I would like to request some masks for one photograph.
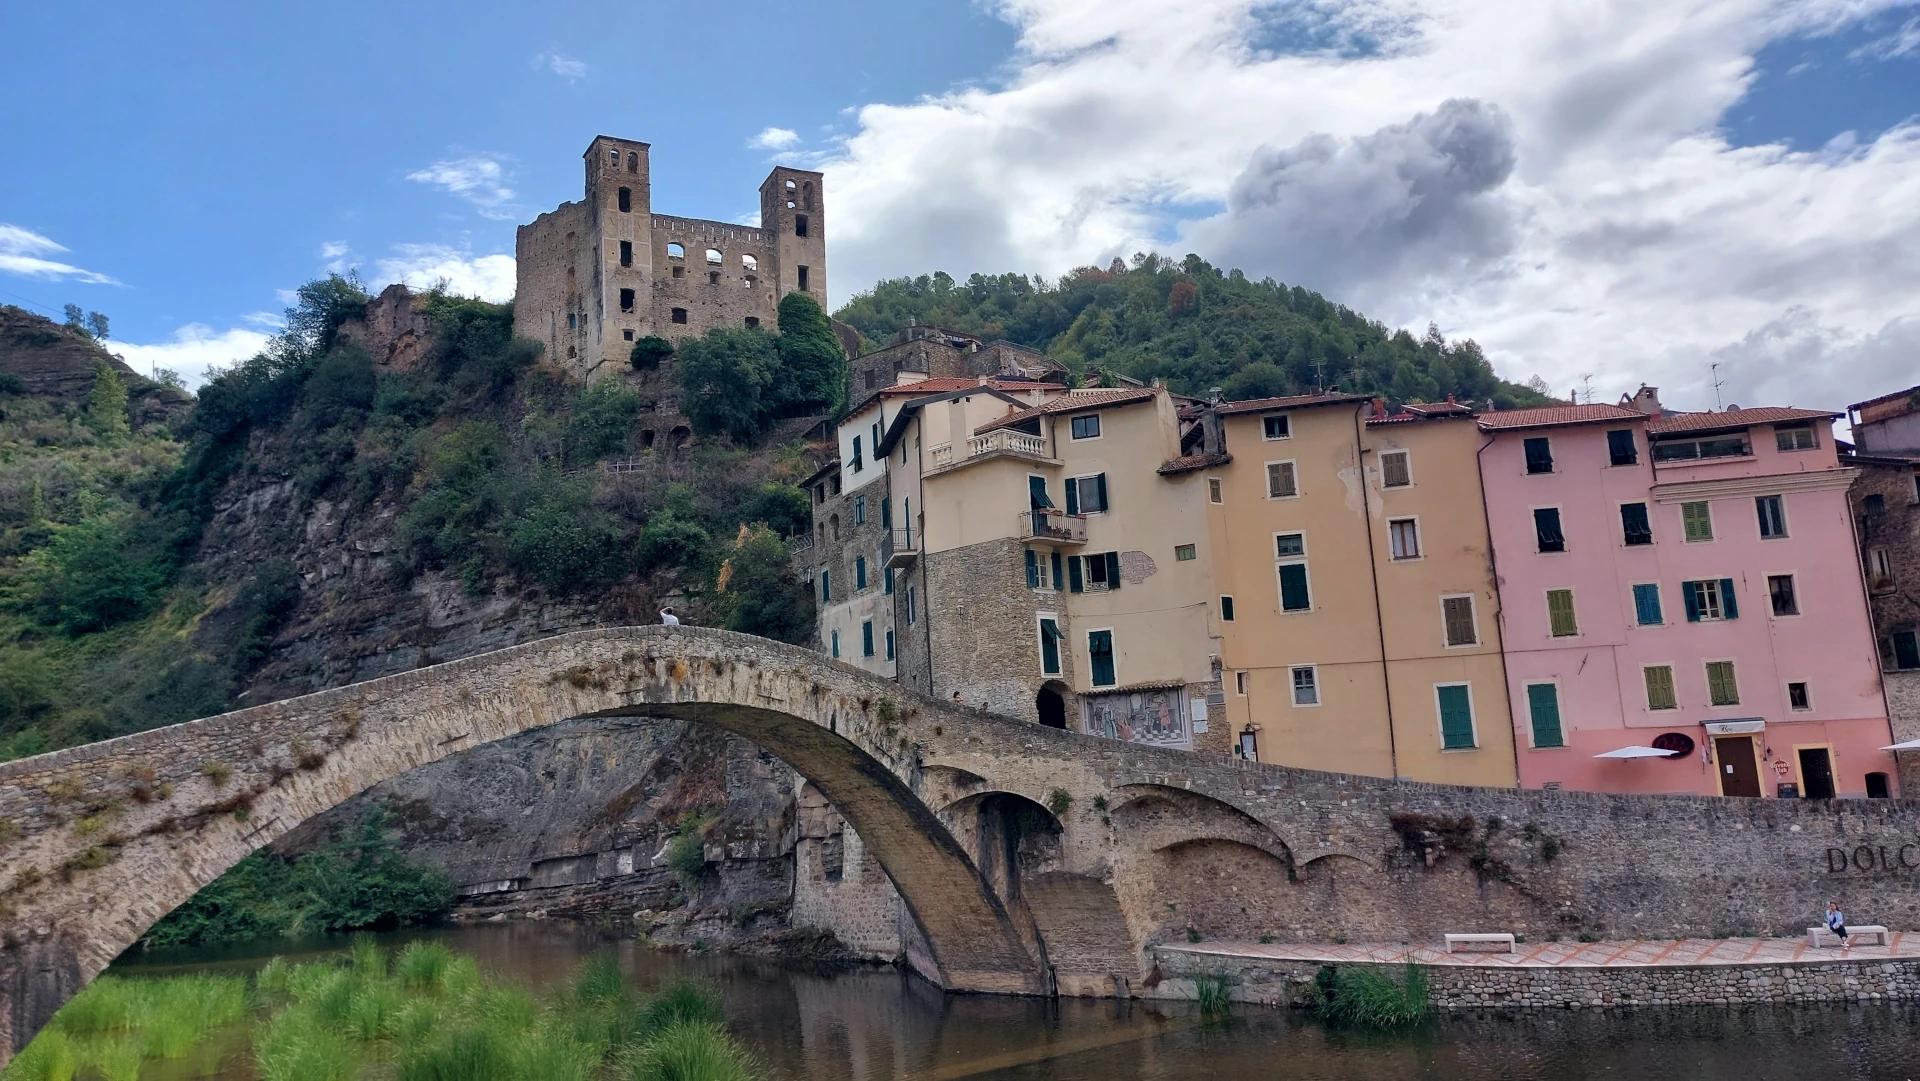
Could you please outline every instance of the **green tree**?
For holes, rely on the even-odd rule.
[[[652,517],[640,534],[635,549],[636,560],[644,571],[665,568],[684,569],[700,569],[710,565],[714,547],[712,538],[702,526],[673,510],[663,510]]]
[[[742,508],[741,519],[749,523],[763,523],[781,535],[789,537],[805,533],[811,525],[811,504],[805,491],[793,484],[767,483],[754,490]]]
[[[670,341],[662,337],[649,335],[636,340],[630,352],[630,364],[634,369],[645,371],[653,370],[674,354],[674,346]]]
[[[74,636],[145,615],[150,611],[167,583],[166,567],[135,535],[135,522],[128,512],[112,512],[96,515],[60,530],[46,547],[29,554],[25,585],[26,599],[44,621]]]
[[[619,379],[599,379],[578,392],[566,425],[564,458],[570,464],[580,464],[619,454],[627,448],[630,430],[641,405],[637,392]]]
[[[63,308],[65,326],[72,329],[85,331],[85,312],[79,305],[68,303]]]
[[[533,499],[514,514],[506,530],[506,559],[513,570],[554,593],[577,592],[612,581],[622,573],[623,530],[618,520],[591,504],[590,484],[583,479],[560,481],[545,479],[536,484]]]
[[[1273,363],[1257,362],[1242,367],[1222,384],[1222,392],[1225,400],[1236,401],[1280,396],[1293,392],[1296,384],[1286,371]]]
[[[716,580],[716,595],[724,616],[723,625],[728,629],[794,643],[804,643],[811,639],[816,622],[812,597],[805,582],[797,579],[793,571],[790,551],[785,541],[766,526],[743,526]]]
[[[683,343],[677,348],[683,407],[695,431],[704,434],[725,434],[742,443],[751,440],[761,432],[770,414],[773,383],[781,363],[775,338],[755,328],[717,328],[698,338]]]
[[[97,311],[88,311],[86,318],[86,331],[97,340],[106,340],[109,336],[109,320],[105,314]]]
[[[350,272],[346,277],[336,273],[304,284],[296,292],[296,303],[285,311],[286,326],[283,336],[291,346],[310,354],[319,354],[331,348],[340,325],[349,319],[363,316],[370,298],[356,274]]]
[[[89,394],[86,417],[86,424],[107,443],[116,444],[124,441],[129,433],[127,386],[113,366],[104,361],[97,361],[94,367],[94,381]]]
[[[778,311],[780,371],[771,396],[771,406],[779,416],[802,416],[835,411],[842,406],[847,379],[846,354],[825,313],[809,294],[792,291],[781,300]]]

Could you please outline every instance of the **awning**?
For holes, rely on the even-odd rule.
[[[1674,752],[1646,746],[1632,745],[1595,755],[1594,758],[1609,759],[1630,759],[1656,757],[1666,758],[1672,756]]]
[[[1705,722],[1703,726],[1710,735],[1719,736],[1723,735],[1756,734],[1764,732],[1766,721],[1762,718],[1746,718],[1715,722]]]
[[[1887,751],[1920,750],[1920,739],[1912,739],[1881,748],[1883,750]]]

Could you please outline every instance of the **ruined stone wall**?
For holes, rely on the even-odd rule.
[[[584,375],[583,357],[590,356],[592,309],[588,287],[595,274],[592,258],[598,244],[590,230],[592,218],[585,202],[568,202],[516,230],[516,293],[514,301],[514,336],[539,341],[543,346],[543,361],[558,370]]]
[[[651,333],[676,341],[702,335],[713,328],[757,326],[772,332],[777,329],[777,295],[766,230],[722,222],[654,215],[652,262],[659,269],[653,278],[650,305]],[[719,253],[719,262],[708,261],[708,250]]]
[[[397,372],[410,372],[418,369],[425,363],[433,335],[433,329],[426,309],[424,296],[412,292],[403,284],[394,284],[387,287],[369,303],[363,317],[343,322],[337,332],[338,340],[358,344],[378,367]]]
[[[766,233],[770,260],[769,277],[779,298],[792,291],[807,292],[825,311],[828,307],[826,289],[826,216],[824,206],[824,178],[822,173],[776,166],[761,185],[761,227]],[[800,235],[800,219],[805,218],[806,236]]]

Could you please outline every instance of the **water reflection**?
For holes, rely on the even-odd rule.
[[[1182,1004],[1075,1000],[1053,1001],[947,995],[891,969],[819,969],[734,956],[665,953],[569,923],[485,924],[388,938],[436,937],[475,957],[485,970],[537,986],[563,982],[582,959],[598,950],[612,950],[643,991],[677,975],[696,975],[722,986],[734,1029],[763,1056],[778,1081],[1136,1081],[1289,1079],[1293,1081],[1575,1081],[1661,1078],[1715,1081],[1897,1080],[1920,1078],[1920,1009],[1902,1006],[1601,1012],[1533,1011],[1450,1017],[1409,1035],[1377,1036],[1327,1030],[1292,1013],[1243,1008],[1226,1025],[1205,1025]],[[129,974],[193,967],[248,968],[264,963],[267,953],[244,952],[125,958],[116,968]],[[228,1048],[223,1063],[201,1060],[189,1075],[236,1081],[251,1078],[244,1048]],[[339,941],[279,949],[292,960],[339,948]]]

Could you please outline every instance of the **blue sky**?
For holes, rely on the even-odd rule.
[[[1505,376],[1567,387],[1589,372],[1608,394],[1644,379],[1699,398],[1714,360],[1742,398],[1841,405],[1911,376],[1920,320],[1920,8],[1904,0],[1367,0],[871,2],[791,0],[787,3],[419,5],[137,4],[9,5],[0,10],[0,40],[33,43],[0,66],[0,95],[17,106],[0,117],[0,300],[55,310],[68,301],[107,312],[129,362],[199,372],[256,349],[290,288],[332,267],[356,267],[370,284],[441,277],[484,296],[510,293],[513,225],[579,193],[579,152],[599,131],[652,141],[656,210],[731,220],[752,214],[756,184],[776,157],[827,171],[831,289],[836,302],[887,274],[1021,270],[1052,274],[1152,246],[1315,287],[1389,322],[1477,337]]]

